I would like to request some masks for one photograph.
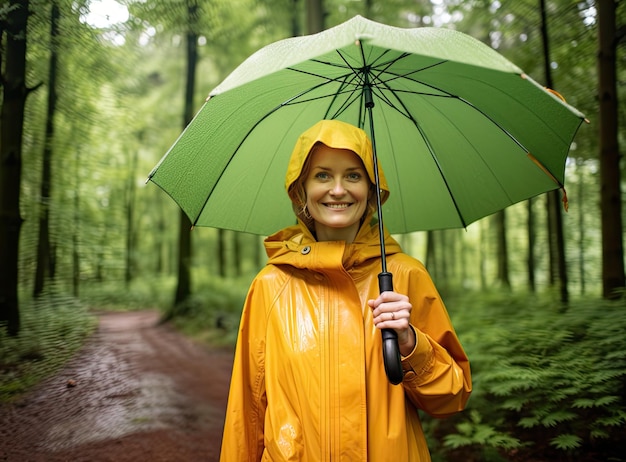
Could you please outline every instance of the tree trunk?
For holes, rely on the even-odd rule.
[[[174,303],[174,307],[172,314],[176,312],[176,309],[188,299],[191,293],[191,279],[190,275],[191,257],[191,222],[185,213],[181,209],[179,224],[179,239],[178,272],[177,285]]]
[[[299,20],[299,16],[298,0],[292,0],[291,21],[291,32],[293,37],[301,36],[301,29]]]
[[[255,248],[254,255],[255,255],[254,260],[256,264],[256,268],[261,269],[264,264],[266,253],[262,251],[264,249],[263,245],[263,241],[257,236],[253,236],[254,241],[254,250]]]
[[[436,244],[435,232],[430,229],[427,233],[426,253],[425,260],[425,265],[430,273],[434,280],[437,280],[437,273]]]
[[[80,276],[80,262],[79,241],[80,217],[80,171],[80,150],[77,148],[75,159],[75,179],[76,179],[73,208],[73,215],[72,244],[72,267],[73,295],[78,298],[79,294]]]
[[[168,248],[165,244],[166,226],[162,203],[161,202],[161,197],[159,194],[155,199],[157,206],[156,230],[155,251],[156,257],[155,272],[158,276],[170,272],[168,267],[166,271],[165,263],[165,259],[170,260],[166,257]]]
[[[576,164],[577,165],[578,181],[578,197],[581,198],[581,206],[579,209],[578,217],[579,249],[579,267],[580,289],[580,294],[584,295],[586,291],[585,270],[585,223],[582,200],[585,196],[585,191],[583,177],[583,168],[584,162],[578,158]]]
[[[237,232],[233,232],[233,256],[234,272],[236,277],[240,277],[242,274],[242,263],[241,258],[242,260],[241,245],[241,233]]]
[[[562,207],[562,203],[559,190],[553,190],[548,193],[549,198],[548,203],[552,209],[549,214],[554,224],[554,233],[553,238],[557,256],[556,260],[559,285],[560,300],[562,304],[567,305],[569,301],[569,296],[567,266],[565,252],[565,238],[563,226]]]
[[[27,26],[29,7],[29,0],[10,0],[7,8],[3,31],[5,48],[0,51],[6,53],[3,62],[2,88],[3,94],[0,112],[0,292],[0,322],[6,322],[7,332],[12,336],[19,335],[20,325],[18,294],[18,256],[19,238],[22,221],[20,213],[20,187],[22,163],[22,140],[25,105],[28,92],[25,83],[26,63]]]
[[[218,247],[217,252],[218,250],[218,273],[221,278],[226,278],[227,274],[226,267],[227,263],[226,254],[226,242],[225,235],[226,231],[222,229],[218,229],[218,238],[217,243]]]
[[[459,269],[460,273],[459,275],[462,288],[465,288],[470,276],[468,272],[468,257],[467,259],[468,248],[467,243],[464,237],[464,234],[458,233],[457,235],[460,242]]]
[[[502,210],[497,213],[494,216],[496,234],[497,252],[497,280],[500,286],[507,289],[511,288],[509,275],[508,256],[508,249],[506,235],[506,210]]]
[[[618,99],[616,81],[616,47],[617,43],[615,10],[616,6],[615,0],[598,0],[596,4],[598,12],[598,25],[599,49],[598,53],[599,103],[599,145],[601,196],[602,262],[602,276],[603,298],[614,299],[621,297],[620,290],[625,287],[622,212],[620,178],[620,156],[618,140]]]
[[[192,120],[194,113],[193,97],[195,88],[195,82],[196,66],[198,57],[197,48],[198,34],[195,26],[197,22],[198,6],[196,0],[191,0],[188,4],[188,12],[189,30],[187,33],[187,74],[185,92],[185,102],[183,128],[185,128]],[[190,273],[191,255],[191,221],[181,209],[180,215],[179,238],[178,273],[178,281],[174,305],[179,305],[189,298],[191,291],[191,277]]]
[[[530,198],[527,202],[527,210],[528,214],[527,225],[528,247],[527,254],[527,276],[528,288],[531,293],[536,293],[535,263],[535,247],[536,239],[535,222],[533,206],[534,204],[534,199]]]
[[[125,282],[128,287],[133,280],[134,266],[134,248],[135,238],[134,215],[134,208],[136,191],[135,180],[135,176],[137,168],[138,158],[138,149],[135,149],[133,154],[131,156],[131,164],[129,170],[128,186],[126,210],[127,214],[126,244]],[[138,140],[141,144],[141,135]]]
[[[445,289],[450,286],[450,265],[448,256],[449,254],[448,249],[450,248],[447,237],[446,230],[439,230],[435,233],[438,235],[438,249],[437,253],[439,262],[438,269],[438,281],[437,285],[441,288]]]
[[[33,296],[39,297],[44,289],[46,279],[52,277],[54,273],[52,252],[50,242],[50,220],[51,188],[52,175],[51,170],[54,136],[54,121],[57,100],[56,83],[58,55],[59,33],[58,26],[60,18],[59,6],[54,1],[51,8],[51,27],[50,36],[51,50],[49,64],[48,95],[48,104],[46,120],[46,132],[42,163],[42,176],[40,194],[39,228],[36,266]]]
[[[306,0],[306,13],[307,34],[312,34],[320,32],[325,29],[325,14],[323,4],[323,0]]]
[[[556,279],[558,274],[560,296],[561,302],[566,305],[569,299],[568,288],[567,267],[565,253],[565,242],[562,217],[560,194],[558,190],[547,192],[548,199],[547,203],[548,211],[547,215],[548,219],[548,224],[550,267],[550,280],[551,286]],[[541,26],[541,31],[543,47],[544,67],[547,88],[553,88],[551,69],[549,41],[547,26],[547,16],[545,4],[545,0],[540,0]]]
[[[487,242],[489,241],[488,236],[488,230],[487,219],[481,223],[479,241],[479,264],[480,286],[483,291],[487,289],[487,268],[486,268],[488,257],[488,247]]]

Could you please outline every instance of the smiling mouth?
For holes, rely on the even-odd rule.
[[[340,210],[348,208],[348,207],[352,205],[349,203],[326,203],[325,206],[326,207],[331,209]]]

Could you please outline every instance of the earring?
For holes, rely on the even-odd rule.
[[[301,212],[303,216],[306,220],[308,220],[312,219],[312,217],[309,212],[306,204],[305,203],[302,209],[302,212]]]

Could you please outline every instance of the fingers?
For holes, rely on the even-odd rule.
[[[368,303],[372,310],[374,326],[380,329],[392,329],[398,334],[398,344],[402,355],[408,355],[414,348],[416,344],[416,337],[410,326],[410,318],[412,307],[407,296],[393,292],[383,292],[379,297],[373,300],[369,300]]]
[[[367,302],[372,309],[374,324],[380,328],[389,328],[399,330],[408,328],[410,315],[412,307],[407,296],[393,292],[383,292],[377,299]]]

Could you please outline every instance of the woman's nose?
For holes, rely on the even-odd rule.
[[[346,190],[344,186],[342,181],[338,180],[336,180],[333,184],[331,190],[331,194],[338,196],[338,195],[342,195],[344,194]]]

